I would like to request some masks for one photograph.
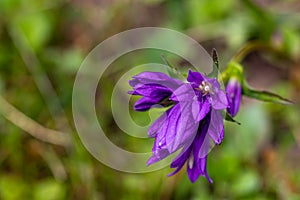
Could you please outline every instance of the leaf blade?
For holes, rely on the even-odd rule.
[[[267,91],[259,91],[251,89],[244,89],[243,92],[244,95],[255,99],[267,102],[277,103],[285,105],[293,105],[294,103],[294,102],[290,100],[280,96],[280,95]]]

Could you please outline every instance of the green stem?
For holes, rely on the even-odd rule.
[[[278,53],[278,50],[271,46],[271,45],[263,43],[264,42],[256,41],[252,41],[243,46],[234,56],[231,61],[238,62],[236,63],[241,63],[241,62],[246,56],[252,52],[259,50],[264,50],[273,51],[277,53]]]

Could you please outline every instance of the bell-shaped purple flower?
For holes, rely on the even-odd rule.
[[[153,154],[147,163],[149,165],[159,161],[182,148],[181,152],[170,166],[177,169],[171,175],[177,173],[186,162],[188,175],[192,182],[196,181],[199,176],[205,176],[211,183],[212,181],[207,172],[206,167],[206,161],[208,152],[210,148],[210,140],[213,140],[215,144],[220,144],[224,136],[224,130],[223,119],[220,110],[226,109],[228,105],[227,98],[225,92],[221,88],[216,78],[210,78],[206,77],[200,73],[189,71],[187,82],[180,81],[169,77],[163,73],[147,72],[146,78],[143,73],[133,77],[130,83],[134,90],[130,94],[144,96],[135,105],[135,110],[147,110],[152,106],[166,100],[172,103],[172,106],[152,124],[148,131],[149,137],[155,137],[154,145],[152,150]],[[146,98],[147,103],[141,106],[140,101]]]
[[[231,78],[230,78],[226,86],[226,91],[228,99],[228,106],[227,111],[233,118],[238,113],[240,105],[241,99],[242,89],[240,81],[237,78],[233,77]]]

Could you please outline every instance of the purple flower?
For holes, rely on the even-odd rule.
[[[205,176],[210,183],[212,181],[207,172],[206,167],[207,154],[210,149],[210,140],[212,139],[215,144],[220,144],[224,136],[224,130],[223,119],[220,110],[226,109],[228,105],[227,98],[225,92],[220,89],[220,86],[216,78],[208,78],[200,73],[189,71],[187,82],[174,79],[164,74],[156,72],[144,72],[133,77],[130,83],[134,90],[129,92],[130,94],[143,96],[134,106],[135,110],[143,111],[148,109],[156,104],[161,104],[167,101],[170,108],[151,125],[148,132],[149,136],[155,138],[154,146],[152,150],[153,154],[147,163],[149,165],[159,161],[180,149],[182,149],[180,153],[171,164],[171,168],[176,168],[172,175],[176,173],[187,163],[187,170],[189,178],[192,182],[196,181],[199,176]]]
[[[227,112],[233,117],[237,115],[240,106],[241,96],[242,90],[240,82],[237,78],[233,77],[231,78],[230,78],[226,86],[226,91],[228,99],[228,105]]]

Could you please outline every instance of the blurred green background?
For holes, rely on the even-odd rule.
[[[300,115],[299,111],[300,81],[300,2],[296,0],[166,0],[37,0],[0,0],[0,7],[0,112],[0,199],[6,200],[19,199],[40,199],[44,200],[75,199],[239,199],[300,199]],[[242,107],[236,119],[243,125],[239,126],[227,122],[224,142],[210,153],[208,163],[208,171],[214,181],[211,186],[203,177],[193,184],[189,182],[185,170],[172,177],[166,177],[172,170],[167,167],[159,171],[143,174],[129,174],[116,171],[105,166],[89,154],[80,141],[73,125],[72,112],[72,89],[76,73],[86,55],[100,42],[113,35],[125,30],[145,26],[159,26],[181,31],[194,38],[209,51],[214,47],[219,53],[221,68],[225,68],[227,63],[244,44],[257,40],[271,49],[256,49],[244,58],[243,63],[249,83],[254,87],[273,91],[296,102],[295,106],[285,106],[265,103],[243,98]],[[141,143],[136,139],[129,139],[116,126],[109,108],[112,89],[119,77],[131,67],[146,60],[161,62],[158,54],[145,55],[134,54],[128,61],[120,59],[117,63],[119,67],[113,74],[101,80],[101,93],[106,98],[98,98],[97,108],[103,118],[101,122],[112,141],[125,148],[146,151],[150,149],[153,141],[149,139]],[[149,118],[147,113],[130,112],[135,119],[140,119],[139,123],[146,123]],[[72,143],[65,142],[71,137]]]

